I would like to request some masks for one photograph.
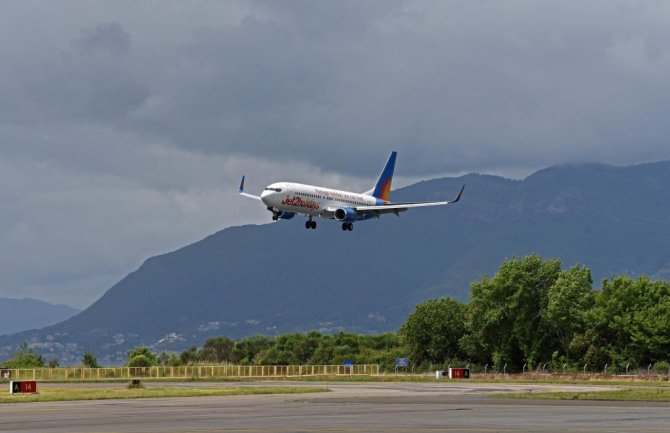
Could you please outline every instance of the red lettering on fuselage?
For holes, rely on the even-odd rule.
[[[281,203],[282,205],[297,207],[311,209],[319,209],[320,207],[319,203],[315,201],[311,200],[304,200],[297,196],[291,197],[287,196]]]

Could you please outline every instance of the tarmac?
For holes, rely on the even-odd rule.
[[[614,389],[608,386],[521,384],[487,384],[462,381],[458,382],[404,383],[322,383],[312,382],[172,383],[171,386],[206,387],[277,385],[327,387],[332,392],[310,394],[203,397],[9,404],[0,405],[0,432],[55,432],[127,433],[160,432],[176,433],[253,432],[309,432],[319,433],[342,432],[565,432],[670,432],[670,403],[513,400],[491,398],[492,394],[513,392],[576,391]],[[73,384],[68,386],[119,387],[123,384]],[[166,385],[148,383],[147,386]],[[40,386],[64,386],[44,384]]]

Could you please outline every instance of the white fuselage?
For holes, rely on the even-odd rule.
[[[358,206],[372,206],[383,204],[383,201],[368,195],[297,183],[280,182],[272,184],[265,188],[261,194],[261,199],[268,208],[273,208],[285,212],[289,212],[314,216],[324,216],[331,213],[336,208],[354,208]]]
[[[245,177],[243,174],[239,188],[239,195],[262,202],[272,214],[272,221],[293,219],[298,213],[309,217],[305,223],[305,229],[316,229],[317,223],[312,219],[316,216],[327,219],[333,219],[342,223],[342,231],[353,231],[353,222],[379,218],[383,215],[391,213],[397,215],[411,208],[448,205],[459,201],[464,189],[464,184],[455,199],[450,201],[396,202],[390,202],[391,185],[397,152],[393,151],[383,169],[374,187],[364,193],[359,193],[337,190],[318,186],[287,182],[278,182],[267,186],[259,196],[244,192]]]

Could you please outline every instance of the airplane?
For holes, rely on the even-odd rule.
[[[420,207],[448,205],[459,201],[463,193],[464,185],[454,200],[437,202],[390,202],[390,192],[397,152],[393,150],[374,188],[363,193],[357,193],[332,189],[323,187],[287,182],[274,183],[264,188],[260,196],[244,193],[245,176],[243,176],[239,189],[239,194],[245,197],[261,201],[272,214],[273,221],[284,219],[288,220],[293,218],[298,214],[306,215],[308,219],[305,223],[306,229],[316,229],[317,223],[312,218],[317,217],[336,220],[342,222],[342,231],[353,231],[353,222],[375,218],[379,218],[382,214],[391,213],[396,215],[411,208]]]

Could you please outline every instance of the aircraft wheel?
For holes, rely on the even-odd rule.
[[[316,221],[310,221],[310,225],[311,229],[316,229],[317,224]]]
[[[273,221],[277,221],[278,220],[278,216],[277,215],[273,215],[272,218]]]
[[[342,229],[343,231],[347,231],[348,229],[348,224],[346,223],[342,223]]]
[[[310,221],[306,221],[305,224],[305,228],[308,229],[313,228],[311,227],[311,223]]]
[[[347,229],[349,230],[347,231],[352,231],[353,229],[353,223],[348,223]]]

